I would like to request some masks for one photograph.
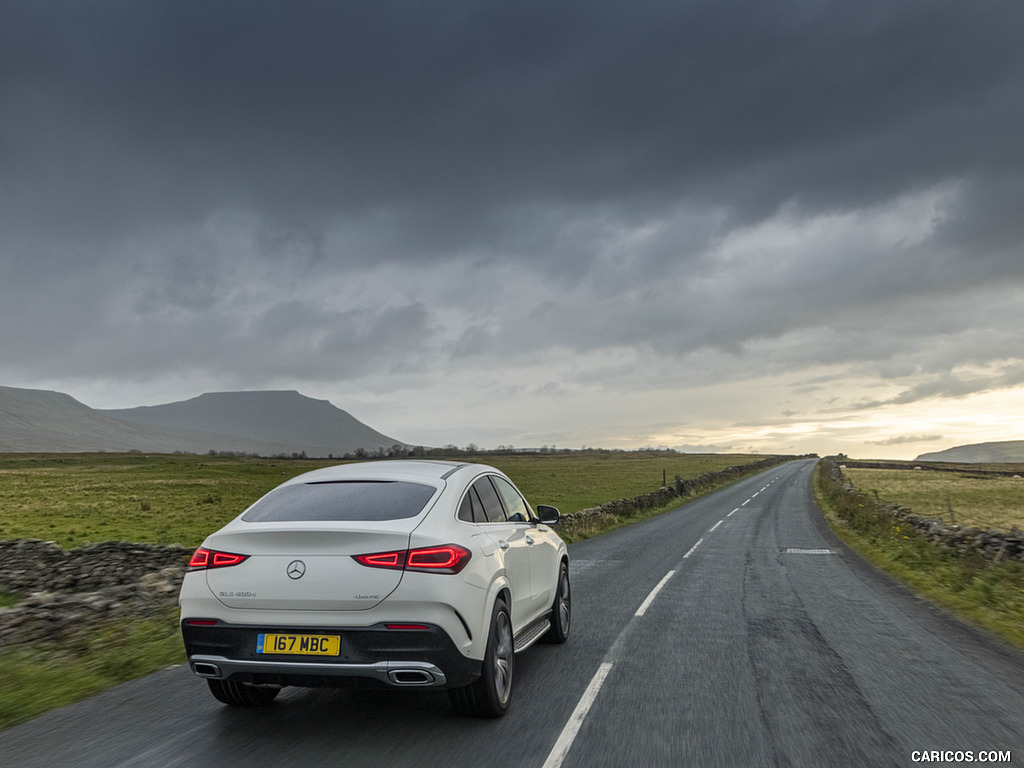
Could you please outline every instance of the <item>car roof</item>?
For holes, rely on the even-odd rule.
[[[320,482],[338,482],[360,480],[379,481],[384,480],[418,482],[431,481],[435,485],[463,467],[490,468],[465,462],[459,462],[436,460],[406,460],[402,459],[352,463],[328,467],[308,472],[291,479],[284,485]]]

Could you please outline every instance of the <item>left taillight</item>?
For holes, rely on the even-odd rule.
[[[202,548],[198,548],[191,558],[188,567],[188,571],[194,571],[235,566],[245,561],[250,556],[224,552]]]
[[[466,548],[452,544],[439,546],[382,552],[352,556],[354,560],[364,566],[378,568],[449,574],[458,574],[468,563],[472,555]]]

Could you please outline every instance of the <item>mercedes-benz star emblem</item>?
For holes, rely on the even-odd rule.
[[[294,580],[299,579],[305,574],[306,566],[304,562],[300,560],[294,560],[287,567],[287,573],[288,577]]]

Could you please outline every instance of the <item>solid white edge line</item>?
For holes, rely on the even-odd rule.
[[[675,574],[675,570],[670,570],[652,590],[639,607],[634,615],[637,616],[643,616],[650,605],[667,581]]]
[[[692,553],[702,544],[704,538],[700,538],[683,557],[683,559],[689,558]]]
[[[542,768],[559,768],[572,746],[575,739],[613,664],[609,662],[603,662],[595,674],[563,729],[559,737],[544,763]]]

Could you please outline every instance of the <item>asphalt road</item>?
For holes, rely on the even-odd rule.
[[[525,766],[541,768],[596,766],[901,766],[918,764],[921,752],[963,752],[1024,763],[1024,657],[922,602],[845,550],[826,528],[809,492],[813,461],[798,461],[763,473],[673,512],[570,547],[574,593],[574,634],[565,646],[536,646],[518,658],[513,708],[499,721],[481,721],[453,716],[444,693],[285,690],[273,707],[249,711],[222,707],[185,667],[168,669],[0,734],[0,766],[102,768],[193,766],[410,766]]]

